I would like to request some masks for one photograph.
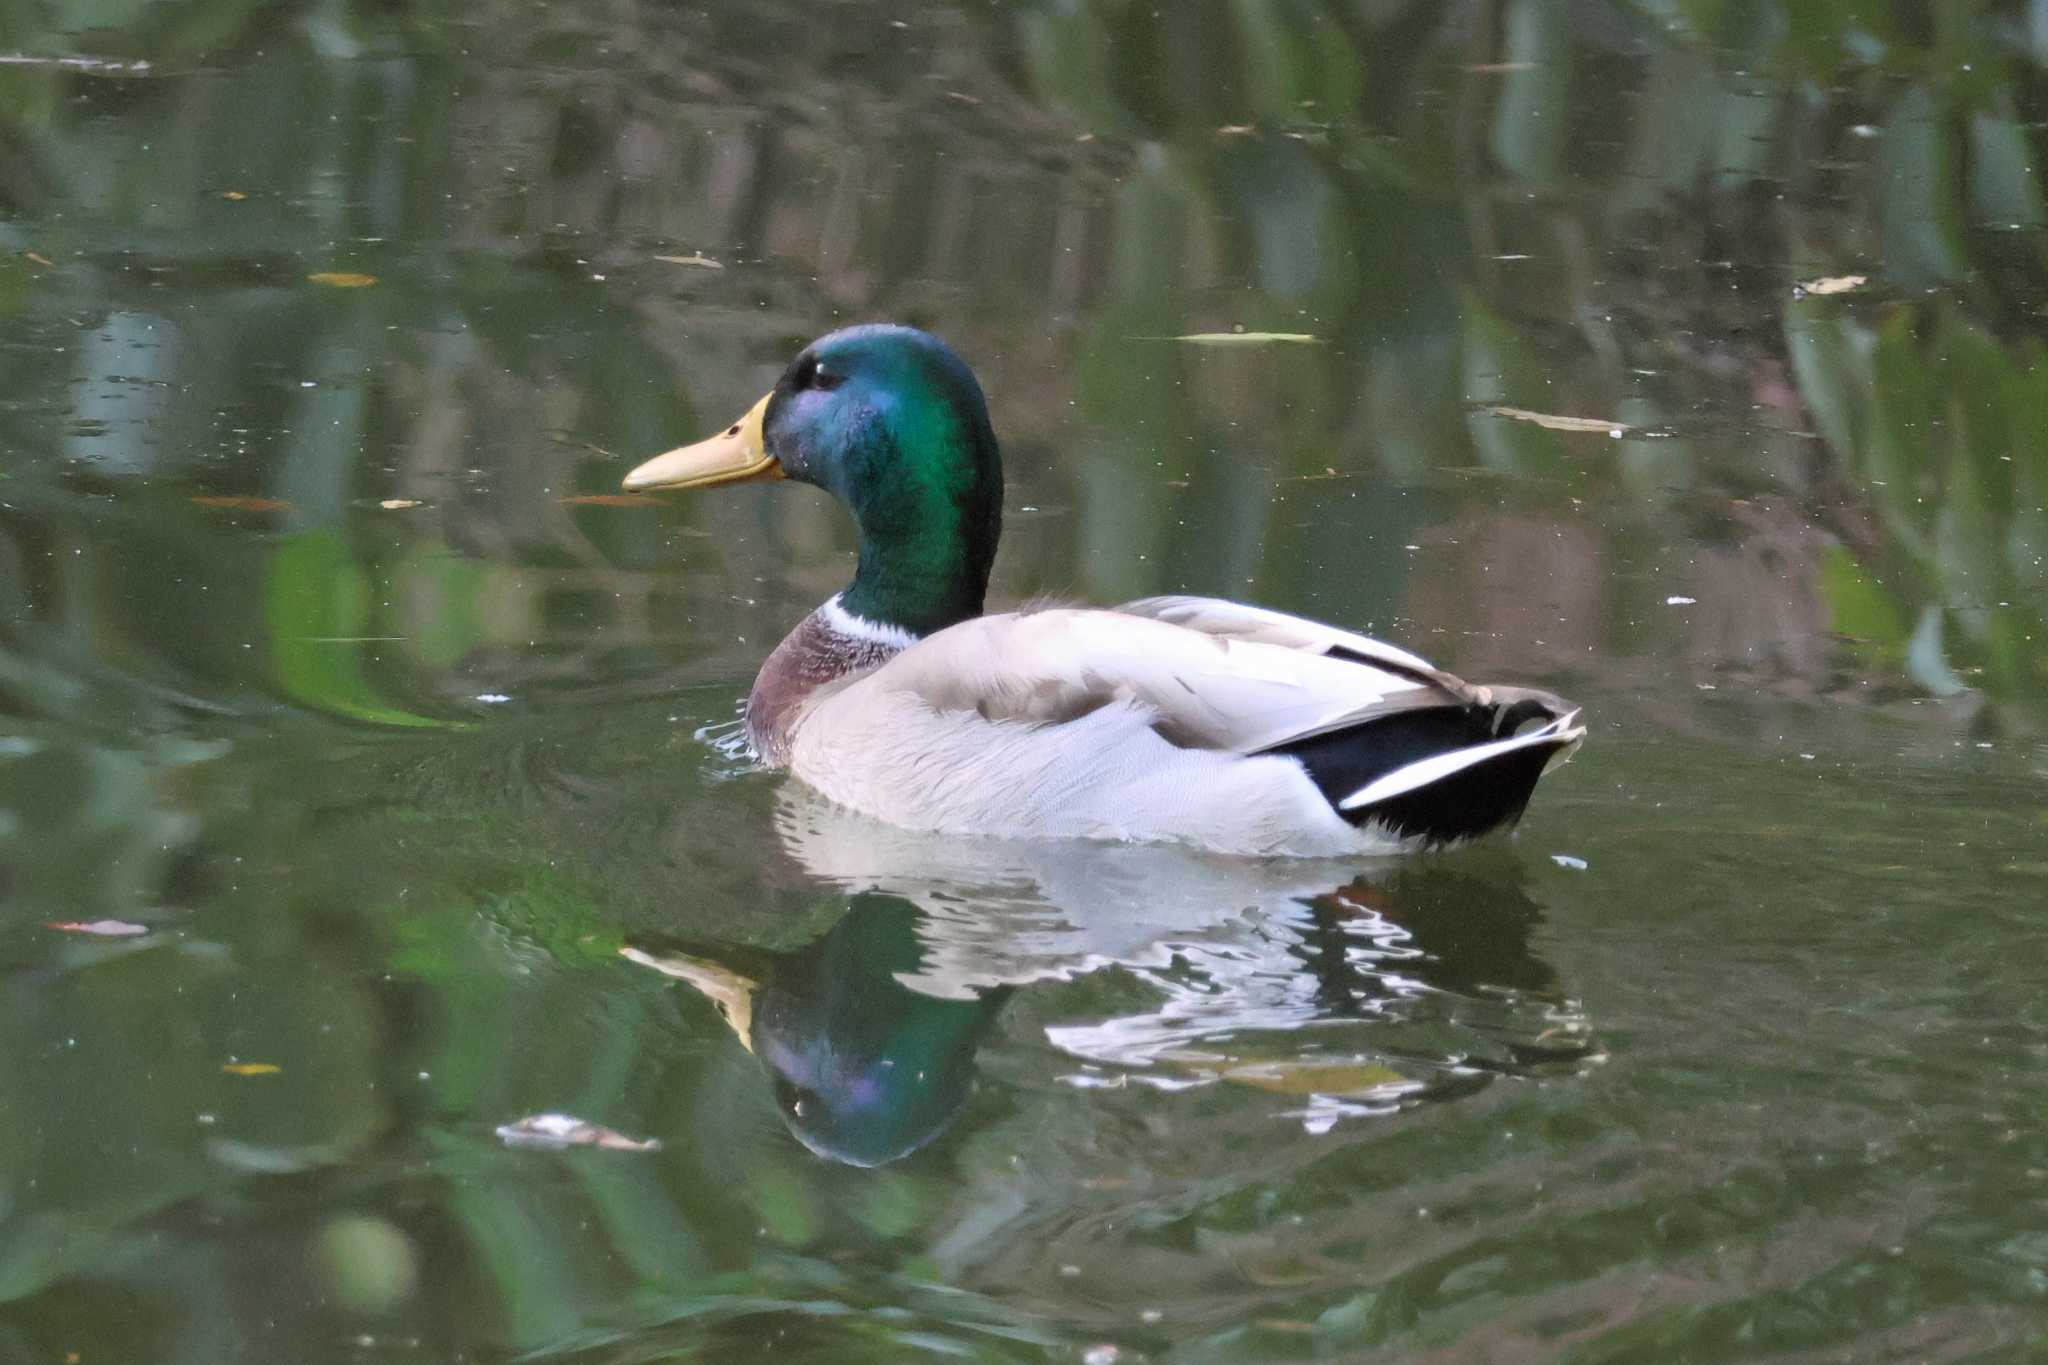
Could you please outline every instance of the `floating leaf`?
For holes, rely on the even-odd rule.
[[[589,1146],[609,1150],[642,1152],[658,1150],[662,1143],[657,1139],[635,1140],[608,1128],[560,1113],[545,1113],[528,1117],[496,1128],[496,1135],[507,1145],[560,1149],[578,1146]]]
[[[223,1137],[208,1139],[204,1146],[208,1156],[223,1165],[238,1170],[260,1175],[291,1175],[341,1163],[346,1158],[334,1148],[324,1145],[293,1148],[266,1146]]]
[[[152,70],[152,64],[146,60],[130,61],[111,60],[79,55],[63,55],[41,56],[17,53],[0,54],[0,66],[49,66],[96,74],[120,75],[127,74],[144,74]]]
[[[281,513],[296,510],[291,502],[281,499],[256,496],[216,495],[192,496],[189,501],[196,506],[212,509],[242,511],[262,513]]]
[[[1311,334],[1295,333],[1231,331],[1177,335],[1168,339],[1186,344],[1205,345],[1319,344],[1322,339]]]
[[[229,190],[223,192],[221,197],[227,200],[235,202],[245,201],[248,197],[246,193],[236,190]]]
[[[336,288],[360,288],[372,286],[378,282],[376,276],[364,273],[323,271],[310,274],[307,278],[309,282],[324,286]]]
[[[92,921],[54,921],[45,923],[46,928],[68,933],[104,937],[128,937],[146,934],[148,930],[147,926],[113,919],[101,919]]]
[[[1393,1086],[1411,1089],[1413,1082],[1385,1064],[1329,1059],[1297,1059],[1233,1065],[1221,1073],[1224,1080],[1280,1094],[1297,1095],[1322,1094],[1326,1095],[1355,1094]]]
[[[221,1069],[224,1073],[246,1077],[261,1076],[281,1074],[282,1068],[276,1064],[256,1062],[230,1062],[223,1064]]]
[[[381,500],[379,506],[384,510],[405,510],[419,507],[425,504],[421,501],[416,499],[395,498]]]
[[[33,250],[26,250],[23,254],[29,261],[47,268],[54,268],[54,262],[50,259]]]
[[[659,507],[664,505],[660,499],[638,494],[583,494],[560,497],[556,500],[563,505],[613,507]]]
[[[652,258],[656,261],[675,265],[720,270],[725,268],[723,263],[700,253],[688,255],[656,255]]]
[[[1617,436],[1631,428],[1627,424],[1607,419],[1566,416],[1503,405],[1490,405],[1485,409],[1490,413],[1515,420],[1529,422],[1549,430],[1586,433],[1599,433]]]
[[[1822,278],[1798,283],[1795,287],[1798,291],[1807,295],[1820,296],[1849,292],[1867,283],[1867,277],[1863,275],[1844,275]]]

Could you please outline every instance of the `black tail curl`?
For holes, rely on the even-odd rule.
[[[1453,703],[1398,712],[1277,746],[1266,752],[1291,757],[1300,762],[1331,806],[1354,825],[1380,824],[1399,838],[1417,838],[1433,846],[1474,838],[1518,822],[1546,766],[1558,752],[1578,742],[1575,733],[1490,756],[1432,781],[1367,805],[1345,810],[1340,803],[1407,764],[1512,737],[1531,724],[1554,722],[1573,713],[1571,706],[1546,693],[1495,689],[1498,699],[1483,703]]]

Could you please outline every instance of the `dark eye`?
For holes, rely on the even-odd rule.
[[[792,377],[792,389],[799,392],[812,388],[827,390],[835,388],[842,382],[843,376],[825,366],[817,357],[807,355],[800,360]]]

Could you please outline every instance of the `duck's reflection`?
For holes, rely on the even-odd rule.
[[[874,1166],[898,1159],[923,1146],[951,1125],[971,1093],[974,1055],[1009,991],[1002,986],[954,997],[927,994],[903,983],[916,971],[922,955],[918,909],[902,897],[867,892],[851,897],[846,912],[822,938],[777,958],[754,980],[700,955],[627,948],[624,955],[689,983],[715,1002],[738,1038],[766,1071],[776,1105],[793,1134],[816,1154],[852,1165]]]
[[[1021,987],[1115,970],[1128,976],[1114,1009],[1046,1025],[1043,1037],[1073,1062],[1075,1084],[1249,1085],[1296,1098],[1292,1112],[1314,1128],[1430,1092],[1455,1094],[1491,1076],[1576,1063],[1590,1052],[1584,1021],[1530,943],[1541,914],[1520,886],[1520,862],[1507,855],[1356,867],[1220,859],[1177,848],[950,840],[908,835],[796,796],[782,805],[783,845],[810,875],[847,893],[846,910],[820,939],[768,958],[738,947],[626,948],[627,957],[684,981],[713,1001],[762,1068],[788,1128],[816,1154],[863,1167],[897,1160],[934,1140],[959,1117],[972,1091],[974,1059],[1010,995]]]

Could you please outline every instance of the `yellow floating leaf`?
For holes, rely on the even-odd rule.
[[[1232,1256],[1232,1262],[1239,1275],[1249,1282],[1262,1288],[1277,1289],[1296,1288],[1322,1284],[1325,1278],[1325,1270],[1313,1260],[1294,1252],[1274,1251],[1262,1256],[1246,1257]]]
[[[1569,432],[1618,434],[1631,429],[1627,424],[1606,419],[1569,416],[1545,413],[1521,408],[1491,404],[1486,410],[1492,414],[1537,425],[1552,430]]]
[[[1845,275],[1833,277],[1826,277],[1800,283],[1795,286],[1796,290],[1805,294],[1822,296],[1852,291],[1868,282],[1865,275]]]
[[[101,919],[92,921],[59,921],[45,922],[45,928],[68,933],[104,937],[128,937],[146,934],[148,930],[146,926],[113,919]]]
[[[268,497],[232,495],[218,496],[192,496],[189,501],[196,506],[212,509],[269,513],[294,511],[294,505],[289,501]]]
[[[275,1064],[255,1062],[232,1062],[223,1064],[221,1070],[225,1073],[244,1077],[280,1074],[283,1068]]]
[[[422,501],[414,499],[394,498],[380,501],[379,506],[384,510],[405,510],[419,507],[423,505]]]
[[[372,286],[377,283],[377,277],[366,273],[322,271],[307,275],[308,281],[320,285],[337,288],[359,288]]]
[[[1169,338],[1187,344],[1211,345],[1318,344],[1322,339],[1310,334],[1274,332],[1235,331],[1185,334]]]
[[[1406,1076],[1383,1064],[1340,1060],[1301,1059],[1238,1064],[1221,1072],[1224,1080],[1280,1094],[1297,1095],[1321,1094],[1330,1095],[1354,1094],[1390,1086],[1409,1087],[1413,1084]]]
[[[229,201],[240,202],[245,200],[249,197],[245,193],[237,190],[229,190],[222,193],[221,197]]]
[[[618,1151],[643,1152],[660,1150],[660,1139],[633,1139],[611,1129],[562,1113],[544,1113],[530,1116],[495,1128],[496,1135],[507,1145],[558,1149],[582,1146]]]
[[[1265,1331],[1289,1333],[1300,1335],[1313,1333],[1316,1329],[1314,1323],[1309,1320],[1272,1317],[1253,1318],[1252,1324]],[[1296,1283],[1319,1283],[1322,1277],[1319,1272],[1311,1277],[1294,1281]]]
[[[656,261],[676,265],[721,270],[725,267],[721,262],[702,254],[689,255],[656,255],[652,258]]]

